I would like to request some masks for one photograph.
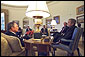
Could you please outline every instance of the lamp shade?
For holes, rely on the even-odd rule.
[[[51,25],[57,25],[55,20],[52,20],[51,23]]]
[[[46,4],[46,1],[29,1],[29,3],[27,4],[29,4],[26,12],[26,16],[31,17],[31,18],[38,17],[45,18],[50,16],[50,14],[48,8]]]

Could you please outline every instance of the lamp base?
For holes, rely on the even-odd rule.
[[[35,24],[35,25],[37,28],[35,32],[40,32],[40,28],[39,30],[40,24]]]
[[[33,16],[33,18],[38,19],[40,19],[44,17],[42,16]]]

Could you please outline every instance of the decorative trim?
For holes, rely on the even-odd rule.
[[[1,3],[2,6],[10,7],[21,8],[27,8],[29,6],[17,6],[5,4]]]
[[[10,5],[1,3],[2,6],[12,7],[19,8],[27,8],[29,6],[20,6]],[[53,1],[49,1],[45,3],[47,3],[47,4],[52,2]]]

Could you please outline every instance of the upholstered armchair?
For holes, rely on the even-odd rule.
[[[26,53],[24,46],[23,48],[22,46],[19,39],[17,37],[5,35],[6,34],[1,33],[1,56],[25,56],[25,52]]]
[[[74,55],[74,51],[77,50],[79,56],[82,56],[79,50],[78,45],[82,32],[83,32],[81,28],[75,28],[74,33],[73,31],[72,39],[71,40],[61,39],[61,41],[68,42],[70,42],[69,46],[67,46],[63,44],[59,44],[51,45],[51,46],[54,50],[53,54],[52,52],[53,56],[55,56],[55,52],[56,48],[57,48],[67,51],[68,55],[67,53],[68,56],[73,56]]]

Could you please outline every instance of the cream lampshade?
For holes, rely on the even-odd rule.
[[[29,1],[29,3],[27,4],[29,4],[26,12],[26,16],[33,18],[37,17],[38,18],[45,18],[50,16],[50,14],[48,8],[46,4],[46,1]]]
[[[55,20],[52,20],[51,23],[53,29],[55,28],[55,24],[56,26],[57,24]]]

